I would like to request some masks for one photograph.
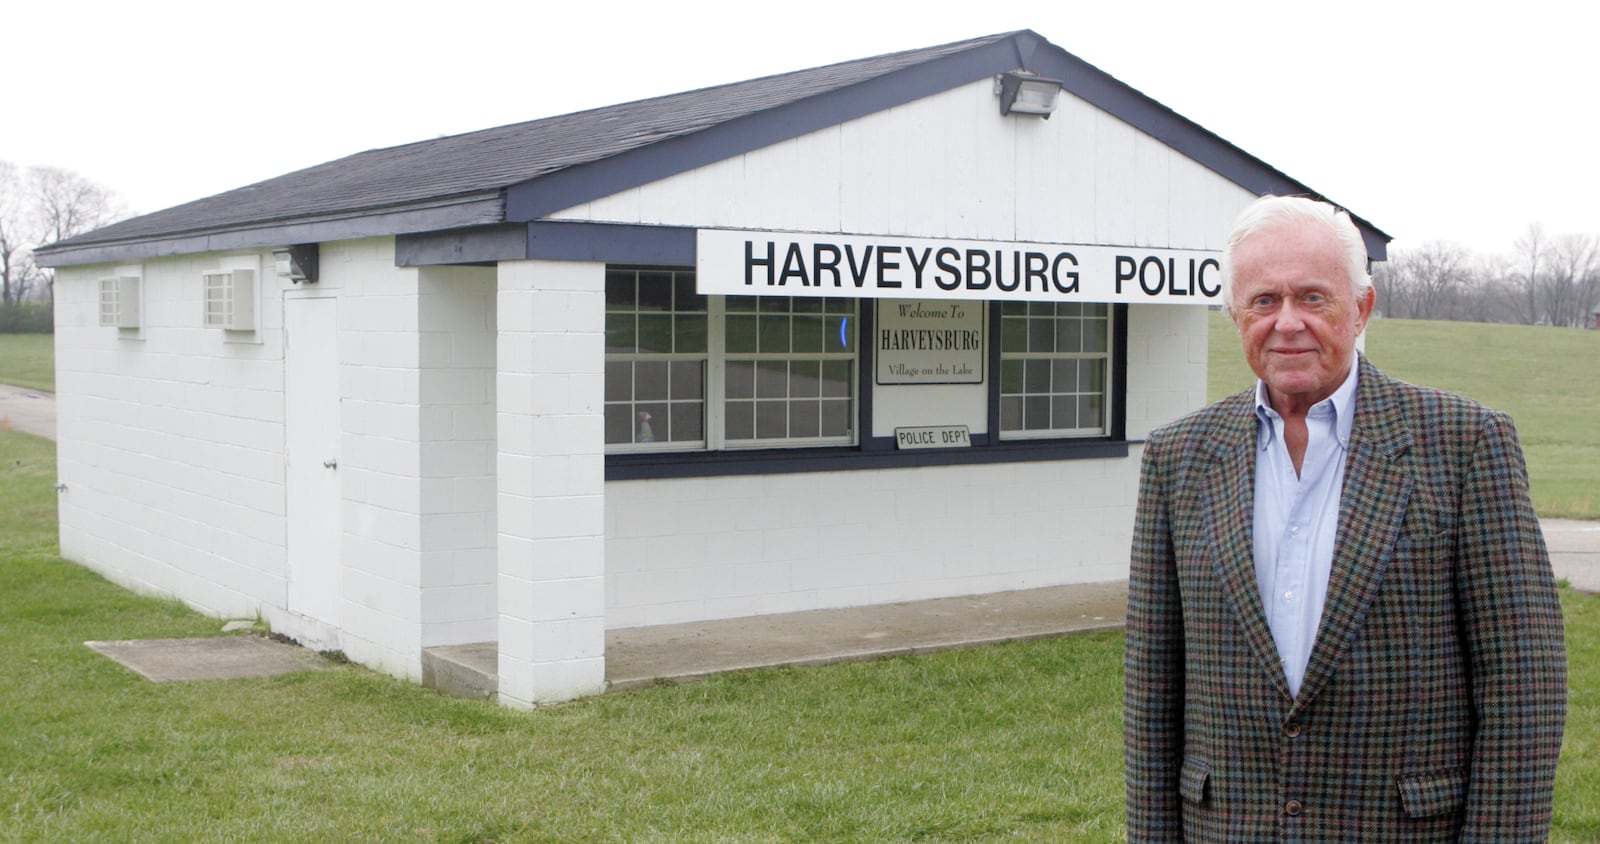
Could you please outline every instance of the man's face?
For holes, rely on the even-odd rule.
[[[1347,375],[1357,337],[1366,326],[1375,298],[1371,289],[1355,298],[1337,238],[1320,226],[1302,223],[1282,223],[1249,236],[1234,249],[1232,317],[1240,334],[1247,362],[1267,387],[1272,406],[1280,413],[1300,413],[1335,392]]]

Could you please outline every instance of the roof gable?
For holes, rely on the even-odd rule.
[[[1308,188],[1028,30],[847,62],[361,153],[108,226],[37,250],[43,265],[63,265],[360,236],[408,234],[506,222],[533,222],[546,214],[1019,67],[1062,80],[1067,89],[1255,193],[1316,194]],[[1373,257],[1382,258],[1387,236],[1360,220]]]

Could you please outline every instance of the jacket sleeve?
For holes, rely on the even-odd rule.
[[[1183,620],[1169,510],[1170,461],[1164,460],[1160,433],[1149,438],[1144,450],[1131,556],[1126,630],[1124,720],[1126,801],[1129,842],[1182,842],[1182,815],[1178,786],[1183,744],[1184,649]]]
[[[1523,458],[1511,419],[1501,412],[1486,412],[1461,493],[1457,545],[1456,585],[1462,637],[1470,665],[1476,732],[1461,842],[1545,841],[1550,829],[1554,778],[1565,718],[1566,666],[1561,607],[1546,547],[1531,503]]]

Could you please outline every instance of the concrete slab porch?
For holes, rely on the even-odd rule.
[[[893,604],[613,630],[607,633],[607,683],[610,690],[634,689],[662,681],[683,682],[726,671],[783,665],[814,665],[976,646],[1003,641],[1033,639],[1099,629],[1121,629],[1125,620],[1126,582],[1118,581]],[[430,649],[424,653],[424,684],[457,696],[493,698],[497,684],[497,645],[493,642]],[[1544,518],[1541,523],[1556,576],[1582,591],[1600,593],[1600,522]]]
[[[721,672],[784,665],[814,665],[922,653],[1008,641],[1035,639],[1093,630],[1121,629],[1125,619],[1126,584],[1119,581],[880,605],[613,630],[607,633],[607,687],[613,691],[641,688],[659,682],[685,682]],[[424,685],[461,697],[490,698],[497,687],[497,646],[493,642],[427,649],[423,661]]]

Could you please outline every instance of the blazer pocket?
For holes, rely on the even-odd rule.
[[[1209,773],[1209,764],[1202,760],[1186,758],[1180,770],[1179,789],[1180,796],[1189,803],[1200,804],[1204,802],[1205,788]]]
[[[1466,768],[1456,768],[1447,771],[1397,777],[1397,783],[1406,813],[1410,818],[1418,819],[1455,814],[1463,808],[1466,799],[1468,774]]]

